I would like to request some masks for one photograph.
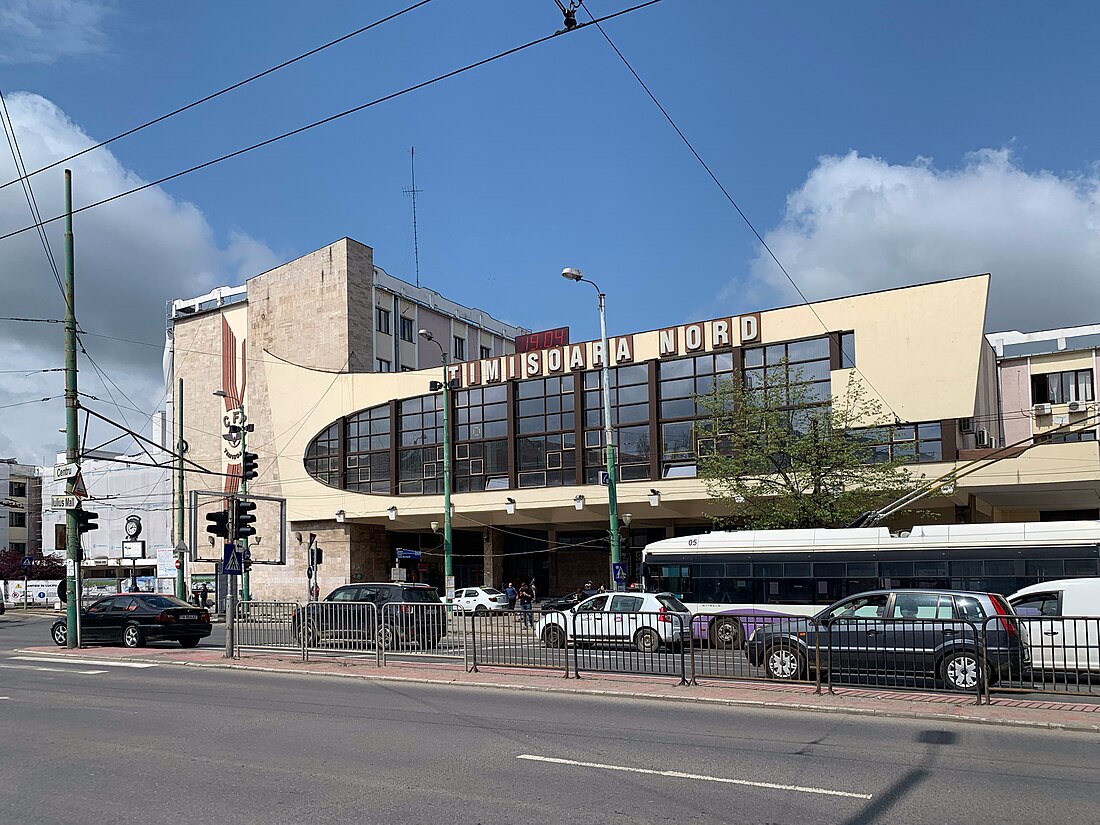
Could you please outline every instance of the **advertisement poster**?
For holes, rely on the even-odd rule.
[[[157,548],[156,553],[157,566],[156,569],[156,575],[158,579],[174,578],[176,574],[175,559],[175,554],[173,549],[169,548]]]

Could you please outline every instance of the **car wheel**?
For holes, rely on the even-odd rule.
[[[145,645],[145,639],[140,627],[131,623],[123,629],[122,636],[123,645],[128,648],[139,648]]]
[[[185,637],[179,639],[180,645],[185,648],[193,648],[197,646],[200,640],[200,637]]]
[[[708,635],[714,646],[726,649],[733,649],[742,647],[743,637],[741,625],[735,618],[716,618],[711,622]]]
[[[954,690],[974,690],[977,686],[982,674],[982,662],[976,653],[966,651],[949,654],[942,662],[940,668],[940,675],[948,688]]]
[[[67,626],[65,622],[55,623],[51,630],[51,636],[56,645],[60,647],[67,647]]]
[[[390,625],[382,625],[378,630],[376,636],[376,644],[384,650],[393,650],[396,645],[397,639],[397,635],[395,629]]]
[[[552,648],[561,649],[566,647],[566,634],[561,628],[555,625],[550,625],[543,630],[542,638],[544,645],[548,648]]]
[[[303,631],[301,625],[295,624],[294,628],[294,634],[299,645],[304,644],[308,647],[317,647],[320,643],[320,634],[317,626],[315,622],[311,621],[306,625],[305,636],[303,640]]]
[[[778,645],[769,648],[765,655],[765,668],[768,676],[773,679],[796,680],[801,676],[804,670],[804,664],[801,654],[789,646]]]
[[[638,630],[634,637],[634,643],[636,647],[640,652],[649,654],[658,652],[660,645],[660,638],[656,631],[651,628],[646,627]]]
[[[482,616],[488,612],[488,608],[484,605],[479,605],[475,606],[474,613],[479,616]]]

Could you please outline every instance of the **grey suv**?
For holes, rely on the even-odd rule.
[[[312,602],[295,610],[292,619],[292,629],[298,640],[305,632],[307,644],[312,647],[324,644],[345,643],[341,646],[370,643],[389,649],[418,645],[423,649],[436,648],[447,629],[445,608],[435,588],[423,584],[385,583],[350,583],[335,589],[319,602]]]
[[[872,591],[845,598],[809,618],[781,618],[757,628],[745,647],[750,664],[763,667],[769,678],[790,680],[806,678],[818,662],[821,670],[856,677],[856,681],[907,684],[931,677],[941,679],[950,690],[974,690],[985,673],[991,683],[1008,674],[1009,663],[1027,660],[1027,646],[1022,644],[1013,611],[1003,595],[962,591],[900,589]]]

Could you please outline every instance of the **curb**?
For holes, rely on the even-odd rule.
[[[553,685],[525,685],[502,682],[467,682],[419,677],[376,674],[328,672],[295,668],[282,668],[237,663],[170,661],[136,657],[113,657],[120,661],[227,670],[239,670],[300,676],[325,677],[457,687],[619,698],[626,698],[664,703],[670,702],[704,704],[720,706],[816,713],[826,713],[887,718],[915,719],[1038,730],[1053,730],[1088,733],[1100,733],[1100,724],[1050,722],[1014,719],[993,719],[975,716],[905,710],[866,708],[855,706],[829,706],[750,699],[730,699],[672,694],[643,693],[593,688],[578,688]],[[21,653],[44,655],[40,650],[16,649]]]

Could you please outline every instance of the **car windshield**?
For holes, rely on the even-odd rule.
[[[165,608],[178,607],[190,608],[194,606],[182,600],[171,597],[160,595],[142,596],[141,598],[146,604],[152,607],[161,609]]]
[[[655,596],[659,603],[669,611],[685,613],[690,611],[682,602],[672,595],[664,594]]]
[[[434,588],[405,588],[402,593],[402,601],[407,602],[430,603],[436,603],[440,602],[440,598],[437,592]]]

